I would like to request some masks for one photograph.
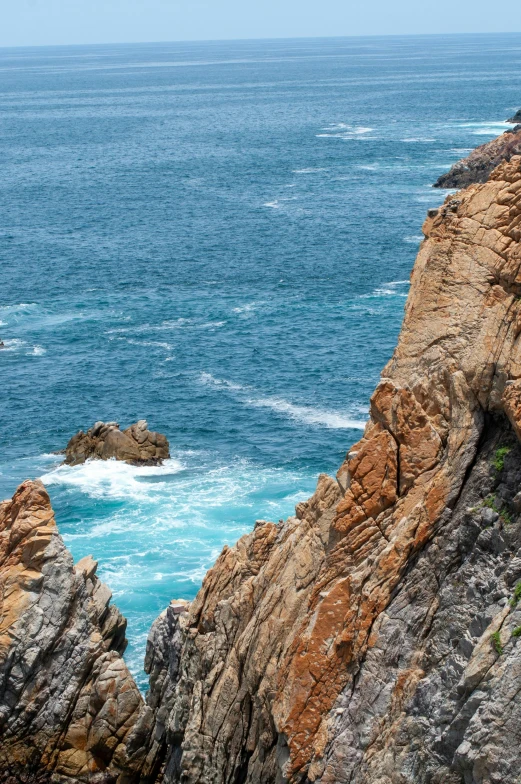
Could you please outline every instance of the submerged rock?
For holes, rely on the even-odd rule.
[[[521,125],[504,133],[495,139],[480,146],[471,152],[469,156],[459,161],[452,166],[449,172],[439,177],[433,187],[439,188],[465,188],[472,184],[486,182],[492,171],[503,161],[510,161],[513,156],[521,154]]]
[[[71,438],[65,450],[65,463],[69,465],[78,465],[89,459],[99,459],[103,460],[114,459],[137,465],[158,465],[170,457],[168,440],[165,436],[157,432],[149,431],[146,420],[141,420],[122,432],[118,423],[114,422],[98,422],[85,433],[81,431]]]

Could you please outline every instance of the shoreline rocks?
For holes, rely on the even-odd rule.
[[[470,155],[454,164],[448,172],[440,176],[433,187],[438,188],[465,188],[472,184],[485,183],[494,169],[504,161],[508,162],[515,156],[521,154],[521,125],[506,131],[498,137],[478,147],[470,153]]]
[[[58,531],[47,492],[40,481],[25,481],[10,500],[0,504],[0,782],[32,784],[51,781],[61,784],[132,784],[139,781],[139,772],[145,760],[141,747],[127,749],[127,742],[135,738],[139,718],[144,709],[143,700],[124,661],[126,620],[111,602],[111,591],[96,575],[97,562],[88,556],[75,565]]]
[[[105,460],[114,459],[134,465],[161,465],[164,460],[170,457],[168,440],[163,434],[148,430],[147,420],[140,420],[122,432],[118,423],[114,422],[97,422],[86,432],[80,431],[70,439],[65,450],[65,464],[73,466],[81,464],[90,459],[96,459]]]
[[[511,118],[506,122],[516,124],[521,123],[521,109],[519,109],[512,118]]]

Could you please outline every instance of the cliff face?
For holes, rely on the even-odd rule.
[[[0,509],[0,781],[52,782],[229,784],[516,784],[521,768],[521,339],[521,156],[496,168],[489,180],[451,197],[424,224],[425,239],[415,264],[400,340],[371,399],[370,419],[361,440],[350,451],[336,478],[320,476],[315,495],[282,524],[258,521],[253,532],[222,553],[193,603],[173,602],[156,622],[150,634],[146,662],[151,688],[144,704],[123,662],[124,624],[88,558],[75,567],[56,530],[48,497],[40,483],[26,483]]]
[[[517,125],[512,129],[507,131],[498,137],[478,147],[471,152],[469,156],[459,161],[452,166],[449,172],[439,177],[434,187],[441,188],[463,188],[475,183],[484,183],[495,168],[504,161],[510,161],[512,157],[521,154],[521,125]],[[508,122],[520,121],[512,119]]]
[[[144,704],[121,656],[126,644],[125,635],[126,622],[110,601],[110,590],[95,576],[96,562],[88,557],[75,566],[58,532],[47,493],[40,482],[25,482],[11,500],[0,505],[0,780],[11,783],[45,781],[62,782],[128,782],[136,779],[136,772],[143,765],[143,754],[127,752],[126,745]]]
[[[224,550],[190,609],[170,608],[153,629],[150,646],[159,652],[152,691],[163,706],[155,737],[166,739],[165,782],[228,784],[250,782],[392,783],[517,781],[520,764],[521,701],[518,696],[521,650],[517,644],[521,614],[512,596],[521,573],[520,477],[521,371],[521,157],[499,167],[486,184],[473,186],[451,199],[423,226],[426,237],[416,262],[400,341],[371,400],[371,416],[362,439],[351,451],[336,480],[321,476],[315,496],[283,524],[261,523],[233,548]]]

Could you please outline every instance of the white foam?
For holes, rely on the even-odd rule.
[[[8,305],[0,306],[0,313],[6,313],[17,312],[21,310],[24,311],[35,308],[37,307],[36,303],[20,303],[13,305]]]
[[[316,167],[317,168],[309,167],[308,168],[304,168],[295,170],[292,170],[292,173],[301,175],[304,174],[311,174],[323,172],[328,170],[326,168]]]
[[[198,328],[203,329],[215,328],[219,328],[223,326],[228,322],[224,321],[209,321],[211,322],[206,322],[202,324],[198,325]]]
[[[366,423],[361,421],[352,419],[344,414],[307,407],[294,405],[285,400],[277,398],[265,398],[251,399],[251,398],[246,401],[250,406],[267,408],[286,415],[295,420],[308,424],[324,426],[330,429],[364,429]]]
[[[40,346],[34,346],[33,349],[32,354],[36,356],[40,356],[45,354],[46,353],[46,349]]]
[[[274,200],[276,201],[264,203],[263,206],[266,207],[274,209],[279,209],[280,207],[278,200]]]
[[[404,242],[410,243],[417,244],[423,241],[424,238],[423,235],[413,235],[405,237],[404,238]]]
[[[205,385],[238,393],[239,400],[246,405],[258,408],[267,408],[290,417],[295,420],[310,424],[319,425],[334,429],[361,429],[365,428],[365,422],[354,419],[343,413],[326,411],[310,407],[295,405],[281,398],[261,397],[251,396],[255,391],[252,387],[239,385],[224,379],[215,378],[212,374],[202,372],[199,377],[199,382]],[[388,285],[397,285],[401,282],[396,282]]]
[[[252,302],[254,303],[249,303],[242,306],[239,306],[232,309],[232,312],[238,314],[247,314],[255,311],[261,303]]]
[[[241,391],[245,389],[244,387],[238,384],[222,379],[217,379],[211,373],[202,372],[199,377],[199,381],[203,384],[209,386],[219,387],[223,387],[235,391]]]
[[[26,342],[20,339],[8,339],[4,341],[4,347],[1,352],[15,352],[21,349],[28,344]]]
[[[128,338],[126,339],[129,344],[161,348],[167,351],[172,350],[173,346],[167,342],[149,341],[140,341]]]
[[[143,482],[139,479],[154,476],[166,476],[178,473],[184,469],[180,461],[173,459],[168,459],[160,466],[132,466],[120,461],[112,460],[105,461],[99,460],[89,460],[80,466],[67,466],[63,465],[52,471],[41,476],[42,481],[46,486],[60,485],[78,489],[93,498],[132,499],[139,500],[151,494],[156,494],[165,488],[165,483],[158,482],[152,483]]]
[[[355,134],[360,135],[366,134],[371,132],[375,129],[371,127],[361,126],[355,126],[343,123],[337,123],[323,128],[322,131],[331,132],[339,131],[342,132],[348,132],[349,135]]]
[[[436,141],[437,140],[433,138],[421,137],[412,137],[408,138],[405,138],[401,140],[402,142],[409,143],[431,143]]]

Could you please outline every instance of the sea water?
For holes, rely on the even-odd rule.
[[[468,151],[506,129],[503,121],[521,105],[519,78],[521,35],[502,35],[160,44],[0,50],[0,335],[6,346],[0,353],[0,495],[7,498],[26,477],[41,477],[50,493],[61,534],[76,559],[92,553],[128,622],[128,664],[144,688],[143,657],[149,625],[172,598],[192,598],[224,544],[232,544],[259,519],[280,520],[313,491],[319,472],[334,472],[367,421],[369,396],[395,346],[426,209],[439,205],[448,193],[431,189],[432,182]],[[112,462],[63,468],[56,454],[76,431],[102,419],[128,425],[141,418],[169,437],[172,457],[162,467],[138,468]]]

